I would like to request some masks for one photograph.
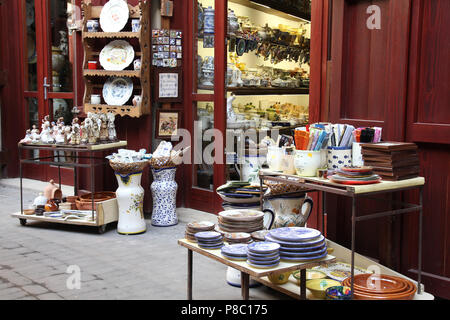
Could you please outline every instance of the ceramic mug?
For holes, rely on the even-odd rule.
[[[132,101],[133,102],[133,106],[140,106],[142,99],[140,95],[135,95]]]
[[[88,61],[88,69],[92,70],[96,70],[98,67],[98,62],[96,61]]]
[[[132,28],[132,32],[139,32],[140,30],[141,25],[140,24],[140,19],[132,19],[131,24]]]
[[[134,68],[134,70],[140,70],[142,65],[141,59],[136,59],[133,64]]]
[[[327,149],[328,154],[327,158],[328,162],[328,169],[335,170],[344,167],[348,167],[352,165],[352,148],[344,147],[328,147],[328,151]]]
[[[91,97],[91,104],[101,104],[101,99],[99,94],[92,94]]]
[[[302,176],[308,177],[312,177],[316,176],[318,168],[321,168],[322,160],[321,151],[297,150],[295,150],[294,163],[297,175]]]
[[[88,20],[86,25],[87,27],[87,31],[90,32],[97,32],[99,27],[99,21],[97,20]]]

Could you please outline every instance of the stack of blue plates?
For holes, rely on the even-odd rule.
[[[204,249],[218,249],[222,247],[223,245],[223,237],[220,233],[212,231],[208,231],[204,232],[201,232],[195,233],[195,237],[197,241],[199,247],[200,247]]]
[[[254,242],[248,245],[247,259],[247,263],[253,267],[262,268],[269,268],[274,267],[278,265],[280,260],[280,255],[279,253],[280,245],[276,243],[272,242],[265,241],[263,242]]]
[[[284,227],[270,230],[268,234],[265,237],[266,241],[269,241],[280,244],[279,252],[281,260],[289,262],[303,262],[315,260],[323,258],[327,256],[327,251],[326,240],[320,231],[314,229],[301,227]]]
[[[226,245],[221,248],[221,253],[224,257],[232,260],[243,261],[247,260],[247,244],[232,244],[230,245]]]

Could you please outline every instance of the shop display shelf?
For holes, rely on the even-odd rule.
[[[108,77],[112,76],[121,77],[140,78],[141,76],[141,71],[139,70],[123,70],[119,71],[99,70],[86,69],[82,71],[84,76],[89,76],[94,77],[92,76],[104,77]]]
[[[142,116],[142,115],[146,114],[143,110],[143,109],[137,106],[129,105],[115,106],[104,104],[90,104],[86,103],[84,106],[84,112],[87,113],[87,112],[102,113],[112,112],[123,117],[123,116],[138,117]]]
[[[309,94],[309,88],[305,87],[295,88],[273,87],[227,87],[227,91],[235,94],[236,95],[292,95]],[[197,85],[199,90],[205,90],[214,91],[214,86]]]
[[[85,39],[109,38],[119,38],[117,39],[124,38],[136,38],[136,39],[140,38],[141,34],[140,32],[83,32],[82,34],[82,38]]]

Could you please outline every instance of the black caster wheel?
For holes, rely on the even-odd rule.
[[[23,218],[19,219],[21,225],[24,226],[26,225],[27,221],[26,219],[21,219]]]
[[[98,233],[101,234],[105,233],[106,229],[106,225],[101,225],[103,226],[99,226],[98,229]]]

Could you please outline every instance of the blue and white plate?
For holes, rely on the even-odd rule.
[[[270,265],[276,263],[280,261],[280,257],[278,257],[278,258],[265,261],[255,260],[249,258],[246,260],[256,265]]]
[[[279,254],[279,252],[277,251],[270,253],[257,253],[250,251],[248,251],[248,255],[255,256],[253,257],[259,258],[257,257],[264,258],[280,255]]]
[[[325,251],[322,255],[305,257],[294,257],[280,256],[281,260],[291,262],[302,262],[311,261],[319,259],[321,259],[327,256],[327,252]]]
[[[208,240],[212,241],[215,240],[223,238],[221,237],[223,236],[219,233],[214,231],[206,231],[202,232],[199,232],[195,233],[195,237],[201,241],[204,240]]]
[[[106,82],[103,87],[103,97],[105,101],[108,105],[117,106],[121,106],[125,104],[129,100],[132,95],[133,91],[133,83],[131,79],[126,77],[110,77]]]
[[[290,242],[299,242],[311,240],[317,238],[322,234],[319,230],[303,227],[284,227],[270,230],[269,235],[274,238],[280,240]]]
[[[279,265],[279,261],[273,264],[269,265],[267,265],[255,264],[247,260],[247,264],[248,264],[253,267],[258,268],[264,269],[269,268],[275,267]]]
[[[247,244],[233,244],[231,245],[227,245],[223,247],[222,248],[222,253],[227,255],[234,256],[247,256]]]
[[[207,250],[220,249],[222,246],[223,248],[223,243],[220,244],[215,246],[203,246],[205,245],[198,244],[200,248],[207,249]]]
[[[316,246],[308,247],[298,247],[300,248],[284,247],[282,244],[280,248],[280,253],[282,252],[293,253],[291,252],[300,253],[306,253],[323,249],[326,245],[325,242],[322,243]]]
[[[248,249],[252,254],[252,252],[259,253],[270,253],[277,252],[281,246],[277,243],[265,241],[263,242],[255,242],[248,245]]]
[[[279,240],[271,236],[269,231],[269,233],[265,236],[266,241],[274,242],[279,244],[284,247],[301,248],[314,246],[319,244],[324,241],[325,237],[321,235],[317,238],[306,241],[298,242],[290,242]]]
[[[295,257],[307,257],[320,255],[327,251],[327,248],[325,247],[319,250],[308,252],[292,252],[280,251],[280,256]]]
[[[264,262],[262,261],[270,261],[278,259],[280,256],[279,254],[267,256],[265,257],[257,256],[251,255],[253,254],[248,254],[247,257],[251,260]]]
[[[241,257],[228,255],[223,252],[221,252],[222,256],[223,256],[228,259],[238,261],[245,261],[247,260],[247,256],[243,256]]]

